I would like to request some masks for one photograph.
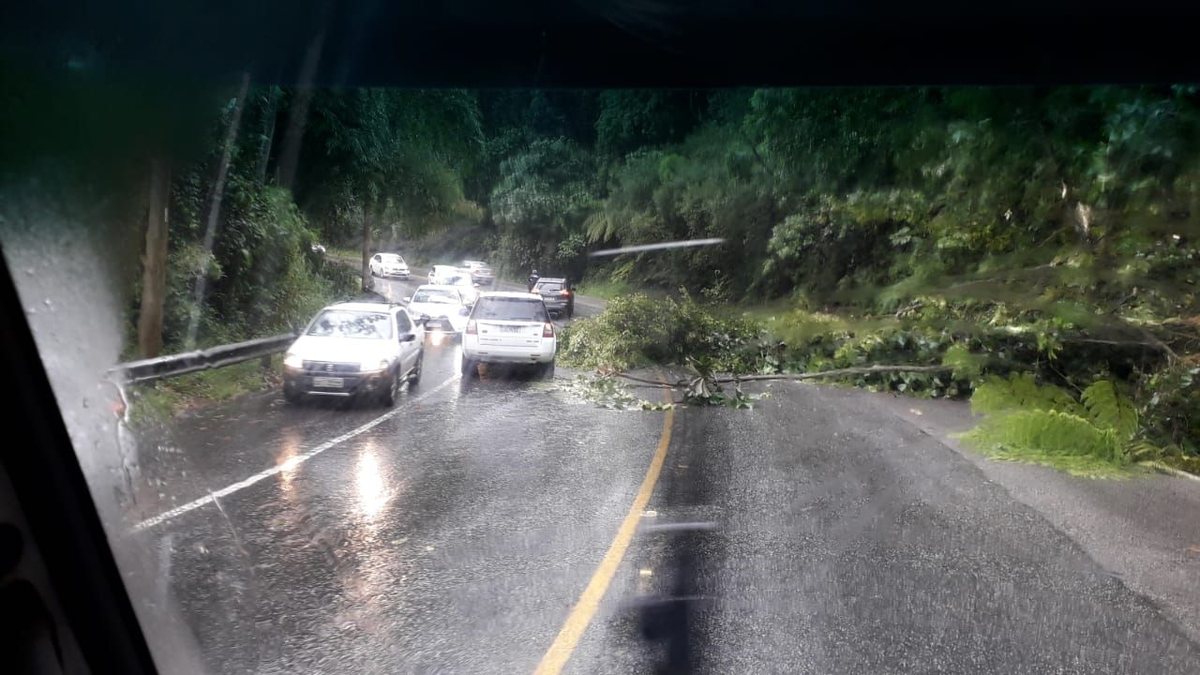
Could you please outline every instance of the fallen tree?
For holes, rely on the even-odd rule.
[[[639,377],[623,372],[613,372],[613,376],[663,389],[691,389],[698,380],[703,380],[713,385],[736,384],[758,381],[800,381],[818,379],[833,379],[850,376],[907,372],[918,373],[951,373],[953,368],[942,365],[885,365],[875,364],[870,366],[835,369],[815,372],[766,374],[731,375],[720,377],[705,377],[701,375],[673,382],[657,381]]]

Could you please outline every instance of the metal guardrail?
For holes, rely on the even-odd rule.
[[[286,350],[297,337],[293,334],[283,334],[277,336],[262,338],[200,350],[119,364],[108,370],[109,376],[120,376],[127,383],[137,383],[177,376],[200,371],[218,368],[258,358],[266,357]]]

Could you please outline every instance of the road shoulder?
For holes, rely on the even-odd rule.
[[[902,419],[975,464],[989,481],[1001,486],[1016,500],[1032,508],[1062,533],[1074,540],[1091,558],[1132,590],[1151,600],[1184,629],[1191,639],[1200,642],[1200,518],[1200,485],[1187,479],[1153,474],[1122,479],[1101,480],[1075,477],[1047,467],[990,460],[963,447],[953,435],[972,426],[972,418],[966,403],[901,397],[885,393],[828,388],[830,396],[843,398],[860,410],[870,409]],[[817,386],[789,383],[785,386]]]

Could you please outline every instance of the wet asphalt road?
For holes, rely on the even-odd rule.
[[[371,406],[286,406],[274,392],[180,419],[143,469],[154,488],[139,500],[137,521],[198,500],[204,503],[127,535],[156,564],[163,591],[185,616],[208,670],[224,673],[517,673],[534,671],[604,556],[636,495],[661,436],[664,412],[600,410],[522,372],[497,372],[465,385],[459,377],[457,344],[430,341],[423,380],[391,412]],[[1038,512],[1016,500],[959,454],[886,410],[842,391],[782,385],[750,412],[708,408],[678,410],[662,474],[630,547],[566,668],[566,672],[649,673],[671,650],[697,671],[727,673],[1049,672],[1200,673],[1200,646],[1161,607],[1132,591]],[[633,600],[689,598],[655,605],[654,640],[645,640]],[[405,293],[412,286],[389,281],[384,293]],[[560,367],[558,383],[573,375]]]

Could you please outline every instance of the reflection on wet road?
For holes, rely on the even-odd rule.
[[[430,336],[423,379],[394,408],[324,403],[292,408],[274,392],[180,419],[144,469],[154,490],[139,500],[131,542],[156,561],[164,592],[185,616],[209,670],[222,673],[533,673],[598,568],[636,497],[663,431],[663,412],[601,410],[568,398],[556,385],[520,371],[494,370],[469,383],[460,379],[457,341]],[[754,410],[679,409],[661,478],[641,519],[642,525],[566,666],[566,672],[649,672],[673,647],[706,672],[1200,672],[1196,637],[1086,556],[1067,536],[983,478],[969,463],[895,418],[809,387],[781,389]],[[683,594],[693,599],[662,626],[651,642],[624,603],[647,594],[668,601]]]
[[[275,392],[179,421],[166,445],[176,449],[146,468],[158,486],[155,499],[141,499],[141,538],[147,546],[170,540],[169,593],[187,615],[209,667],[218,672],[402,672],[440,670],[463,672],[532,670],[605,550],[643,476],[662,422],[659,414],[600,411],[565,400],[555,385],[518,370],[486,370],[478,381],[462,382],[458,373],[458,341],[432,335],[426,345],[424,378],[392,411],[373,406],[320,403],[291,408]]]

